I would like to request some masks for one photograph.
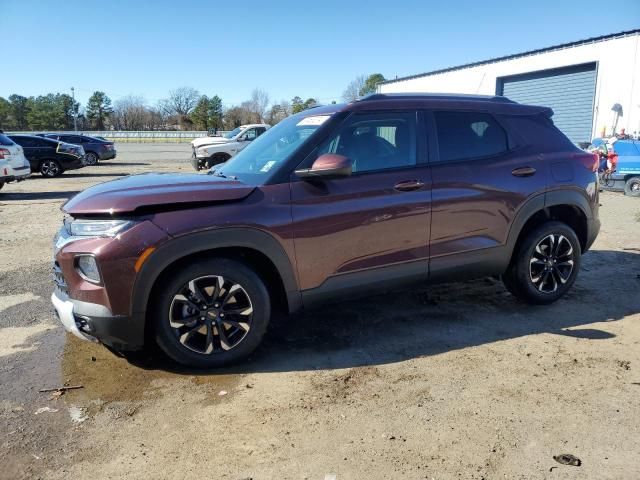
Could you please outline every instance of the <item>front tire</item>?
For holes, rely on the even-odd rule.
[[[221,154],[215,154],[206,161],[207,168],[210,168],[216,165],[218,165],[227,161],[231,158],[231,156],[227,154],[219,153]]]
[[[568,225],[557,221],[549,221],[532,230],[523,238],[515,252],[507,271],[502,278],[506,288],[519,299],[531,304],[544,305],[552,303],[564,295],[571,287],[575,281],[580,267],[581,259],[581,246],[576,234]]]
[[[60,176],[63,172],[63,170],[59,163],[55,160],[50,159],[44,160],[40,166],[40,172],[43,176],[48,178],[52,178]]]
[[[640,176],[635,176],[630,178],[625,182],[624,191],[625,195],[636,197],[640,197]]]
[[[219,258],[187,265],[171,275],[153,299],[151,312],[154,325],[156,342],[167,355],[177,362],[191,367],[214,368],[229,365],[244,359],[256,349],[265,334],[271,314],[271,304],[267,288],[259,275],[243,263],[230,259]]]

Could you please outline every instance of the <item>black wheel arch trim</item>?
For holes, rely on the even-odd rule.
[[[149,297],[156,281],[164,270],[175,262],[185,257],[201,252],[224,248],[247,248],[259,252],[271,261],[279,273],[283,283],[289,310],[292,313],[300,309],[302,304],[296,276],[292,263],[278,240],[268,233],[258,229],[249,227],[233,227],[229,228],[216,228],[171,238],[151,254],[138,273],[133,287],[131,311],[133,316],[143,318],[146,313]]]
[[[508,251],[512,252],[523,228],[526,224],[536,213],[549,207],[561,205],[569,205],[579,208],[585,216],[587,223],[587,248],[591,244],[597,233],[597,229],[592,226],[594,220],[589,202],[584,193],[577,190],[563,189],[565,190],[554,190],[539,194],[526,201],[516,214],[509,231],[507,241]]]

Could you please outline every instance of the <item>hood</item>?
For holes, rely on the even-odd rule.
[[[233,140],[223,137],[201,137],[193,140],[191,143],[193,147],[197,148],[208,145],[218,144],[222,144],[231,142]]]
[[[209,175],[195,174],[172,174],[150,173],[129,176],[99,184],[89,188],[76,195],[63,205],[62,210],[71,215],[112,215],[130,213],[144,207],[166,207],[166,205],[208,203],[236,201],[246,198],[255,188],[238,181]]]

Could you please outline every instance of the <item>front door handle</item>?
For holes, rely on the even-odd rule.
[[[405,181],[398,182],[394,187],[394,189],[402,192],[413,191],[423,188],[425,184],[419,180],[409,180]]]
[[[527,166],[523,167],[516,168],[511,172],[513,176],[520,177],[528,177],[533,175],[536,173],[536,169],[532,167]]]

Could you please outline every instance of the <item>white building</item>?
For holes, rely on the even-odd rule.
[[[522,53],[391,80],[380,84],[378,88],[379,93],[403,92],[465,93],[469,94],[504,95],[517,102],[549,106],[554,110],[554,122],[574,143],[586,142],[594,137],[601,136],[604,129],[609,135],[614,127],[618,133],[623,127],[629,134],[640,133],[640,29],[637,29]],[[620,106],[622,111],[618,119],[615,112]]]

